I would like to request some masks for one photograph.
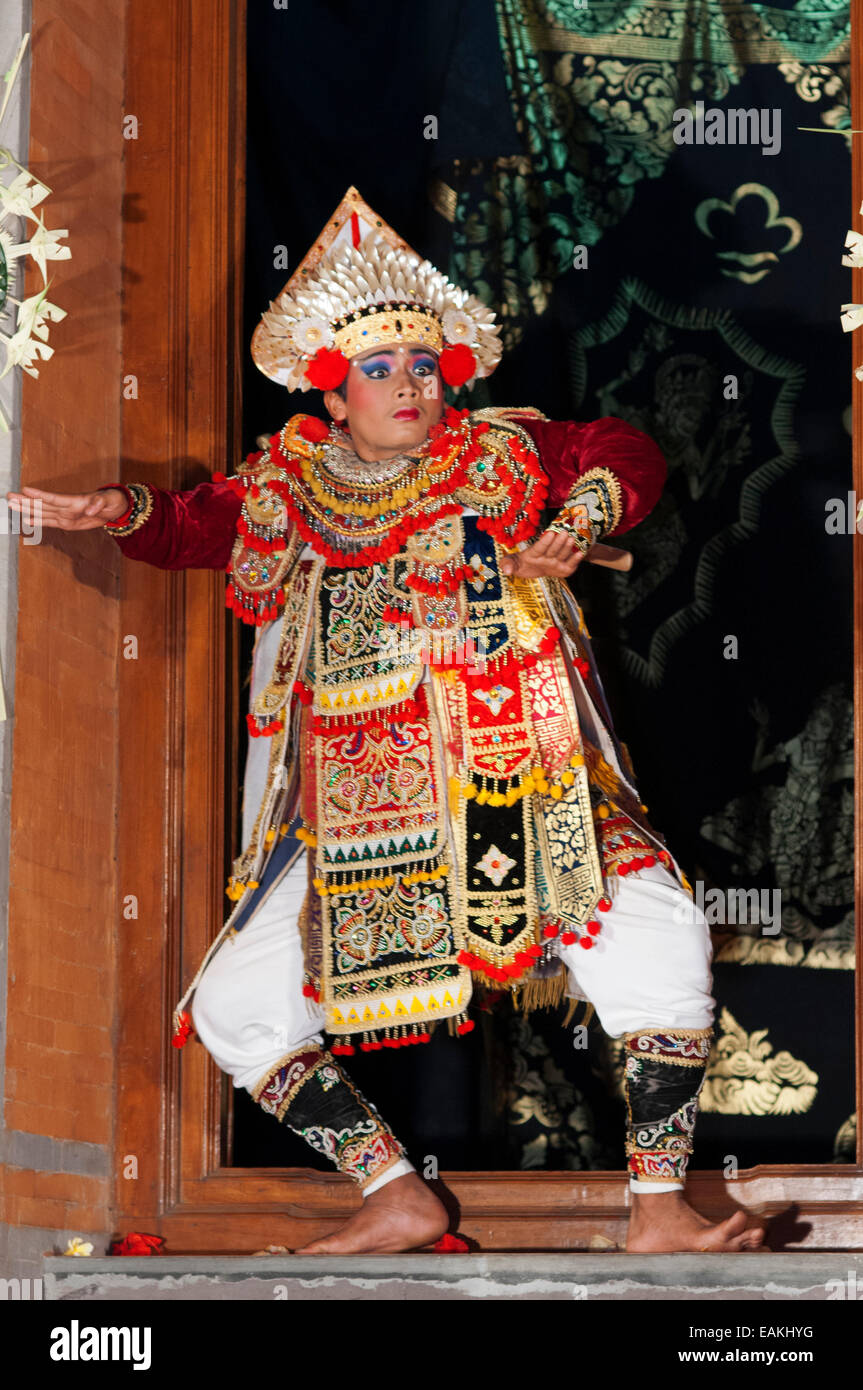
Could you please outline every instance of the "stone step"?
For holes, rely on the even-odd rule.
[[[559,1300],[588,1299],[592,1301],[660,1300],[826,1301],[863,1299],[863,1252],[635,1255],[616,1252],[596,1253],[403,1254],[312,1257],[278,1256],[176,1256],[96,1258],[44,1257],[44,1298],[51,1300],[268,1300],[306,1301],[339,1300]]]

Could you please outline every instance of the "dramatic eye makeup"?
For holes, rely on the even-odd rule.
[[[377,370],[383,369],[389,374],[392,364],[391,359],[385,355],[372,357],[358,364],[361,370],[365,375],[370,376]]]
[[[366,377],[374,377],[381,371],[386,377],[392,372],[394,361],[394,354],[387,352],[382,352],[357,364]],[[411,358],[410,369],[412,373],[422,376],[433,375],[436,369],[436,360],[433,355],[419,349]]]
[[[419,353],[412,359],[411,370],[416,373],[420,372],[424,375],[433,374],[436,368],[436,361],[434,357],[426,353]]]

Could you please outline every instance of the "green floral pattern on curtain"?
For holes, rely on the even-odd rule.
[[[784,60],[779,70],[803,100],[826,108],[818,114],[826,129],[850,128],[849,66],[808,65],[802,59],[848,57],[848,0],[836,0],[801,13],[754,5],[592,4],[583,11],[555,0],[541,6],[529,0],[496,0],[509,95],[526,155],[459,165],[451,175],[457,194],[451,275],[500,311],[506,348],[517,344],[530,317],[545,312],[556,279],[572,267],[579,247],[591,248],[630,210],[638,183],[661,176],[673,151],[673,112],[681,106],[722,101],[745,75],[745,63]]]

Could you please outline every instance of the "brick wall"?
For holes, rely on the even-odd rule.
[[[75,534],[46,529],[39,545],[18,547],[19,597],[14,692],[6,685],[13,730],[5,1083],[0,1133],[0,1233],[5,1222],[5,1260],[0,1243],[0,1276],[38,1274],[38,1255],[77,1234],[93,1239],[99,1252],[110,1232],[115,943],[119,920],[115,866],[116,728],[120,555],[102,531]],[[52,264],[51,299],[69,312],[50,332],[56,356],[24,384],[21,483],[67,492],[84,491],[120,476],[123,117],[125,0],[32,0],[29,168],[51,187],[46,224],[68,229],[72,260]]]

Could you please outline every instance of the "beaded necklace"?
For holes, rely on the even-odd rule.
[[[479,526],[511,549],[534,533],[548,486],[531,437],[516,424],[493,423],[450,408],[417,450],[373,466],[331,440],[326,426],[313,417],[296,415],[271,440],[267,451],[249,458],[250,469],[230,484],[245,498],[231,564],[232,576],[227,602],[244,621],[260,624],[274,617],[284,600],[281,586],[286,570],[289,535],[303,539],[332,567],[357,568],[383,562],[403,549],[411,537],[469,506],[480,514]],[[458,556],[453,554],[441,569],[434,567],[444,556],[420,556],[414,547],[415,589],[440,596],[453,591],[465,576]]]

